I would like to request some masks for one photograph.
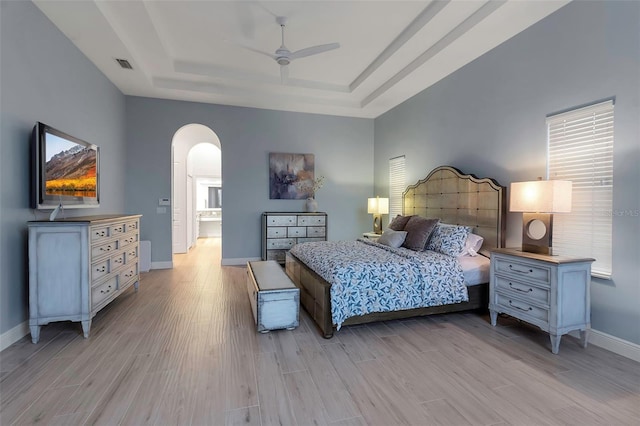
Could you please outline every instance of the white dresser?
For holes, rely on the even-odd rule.
[[[551,256],[524,252],[514,249],[496,249],[491,252],[490,287],[490,301],[489,306],[492,326],[496,325],[498,313],[505,313],[539,327],[550,334],[551,349],[554,354],[558,354],[561,336],[573,330],[579,330],[583,348],[587,345],[590,322],[590,298],[591,264],[594,260],[590,258],[573,258],[562,256]]]
[[[281,264],[285,263],[286,252],[298,243],[314,241],[322,241],[326,240],[327,232],[327,214],[319,212],[315,213],[275,212],[264,212],[262,215],[262,260],[274,260]]]
[[[103,215],[79,217],[53,221],[34,221],[28,223],[29,241],[29,301],[30,317],[29,322],[33,344],[39,341],[40,326],[56,321],[81,321],[85,339],[89,336],[91,321],[95,314],[131,285],[138,289],[139,277],[138,257],[139,253],[139,215]]]

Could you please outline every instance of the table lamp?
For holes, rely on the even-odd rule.
[[[572,182],[557,180],[537,180],[539,181],[519,182],[510,183],[510,212],[523,212],[522,251],[543,254],[552,255],[552,235],[553,213],[567,213],[571,211],[572,195]]]
[[[384,198],[376,197],[374,198],[368,198],[368,213],[373,215],[373,232],[377,234],[382,234],[382,214],[389,214],[389,198]]]

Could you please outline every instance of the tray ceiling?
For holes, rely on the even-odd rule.
[[[568,0],[551,1],[517,0],[503,1],[459,0],[445,1],[187,1],[150,0],[146,1],[75,1],[35,0],[36,4],[63,33],[126,95],[346,116],[374,118],[430,86],[566,4]],[[285,43],[291,52],[311,46],[339,42],[341,48],[294,60],[288,66],[288,78],[283,82],[280,75],[280,67],[275,60],[254,50],[274,53],[281,43],[280,27],[276,22],[277,16],[286,16]],[[123,69],[115,59],[126,59],[134,69]]]

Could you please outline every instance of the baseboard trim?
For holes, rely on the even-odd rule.
[[[257,258],[228,258],[224,259],[224,257],[221,261],[221,265],[226,266],[247,265],[245,264],[249,261],[258,261],[263,260],[259,257],[255,257]]]
[[[638,362],[640,362],[640,345],[633,343],[599,331],[591,329],[588,343],[597,346]]]
[[[24,322],[18,325],[4,333],[0,335],[0,352],[30,333],[28,323],[28,321],[24,321]]]
[[[151,268],[152,270],[157,269],[173,269],[173,262],[171,261],[165,261],[161,262],[151,262]]]

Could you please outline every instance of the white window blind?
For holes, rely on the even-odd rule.
[[[405,156],[399,156],[389,160],[389,222],[398,215],[402,215],[402,194],[406,188],[405,175]]]
[[[591,257],[596,259],[592,266],[592,275],[610,279],[612,271],[612,224],[613,162],[614,122],[613,101],[607,101],[598,104],[547,117],[548,135],[548,179],[571,180],[573,184],[571,213],[554,215],[553,232],[553,249],[555,254],[583,257]]]

